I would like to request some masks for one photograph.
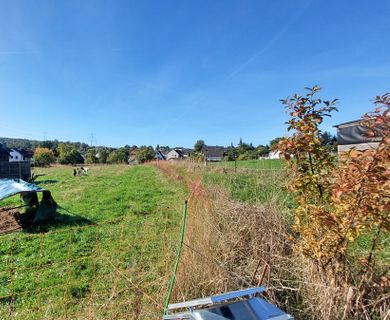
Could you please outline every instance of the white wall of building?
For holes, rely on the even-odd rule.
[[[10,153],[9,160],[9,162],[12,162],[23,161],[24,159],[23,155],[19,152],[13,149],[11,149],[9,153]]]
[[[273,151],[269,153],[269,157],[267,158],[272,159],[281,159],[281,152],[279,151]]]
[[[180,157],[179,153],[177,151],[173,150],[169,151],[166,155],[166,160],[170,160],[179,159]]]
[[[374,149],[378,148],[379,144],[379,142],[367,142],[365,143],[356,144],[342,145],[338,145],[338,153],[347,152],[351,149],[354,148],[357,150],[361,151],[369,149]]]

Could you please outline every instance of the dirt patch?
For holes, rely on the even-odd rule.
[[[34,213],[22,213],[20,209],[16,208],[0,208],[0,234],[8,233],[11,232],[24,229],[30,226],[34,217]]]

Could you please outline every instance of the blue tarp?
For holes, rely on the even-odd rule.
[[[37,224],[49,222],[55,218],[55,214],[57,209],[57,205],[51,195],[50,191],[44,189],[34,184],[26,182],[20,179],[0,179],[0,201],[13,195],[20,194],[25,205],[27,207],[36,209],[36,213],[33,220],[33,224]],[[42,192],[42,199],[39,204],[38,200],[37,192]]]
[[[29,192],[41,192],[46,191],[46,190],[34,184],[26,182],[20,179],[0,179],[0,200],[2,200],[11,196],[22,193]]]

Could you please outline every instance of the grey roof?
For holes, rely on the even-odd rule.
[[[165,161],[166,157],[160,150],[156,150],[155,155],[156,153],[156,158],[157,156],[158,153]]]
[[[17,148],[13,148],[10,150],[14,150],[20,153],[23,157],[27,157],[31,158],[33,155],[34,154],[30,151],[24,150],[26,149]]]
[[[341,124],[337,126],[337,141],[338,145],[348,145],[366,143],[375,142],[380,142],[383,138],[383,132],[380,126],[379,126],[374,129],[376,135],[372,136],[368,136],[368,129],[366,126],[362,125],[361,120],[356,121],[352,121]]]
[[[182,153],[184,155],[188,155],[194,151],[193,149],[187,148],[178,148]]]
[[[0,144],[0,155],[5,155],[9,156],[9,153],[10,149],[9,149],[2,144]]]
[[[174,149],[174,151],[176,151],[179,155],[180,157],[184,157],[184,155],[182,151],[180,150],[182,149]]]
[[[211,158],[218,157],[223,157],[225,151],[225,147],[221,146],[203,146],[202,149],[202,153],[203,153],[205,157],[213,157]]]
[[[363,119],[359,119],[357,120],[353,120],[345,122],[335,125],[333,126],[337,128],[341,126],[353,124],[357,123],[356,124],[358,125],[362,120]]]

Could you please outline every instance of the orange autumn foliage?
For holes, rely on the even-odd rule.
[[[319,126],[325,117],[330,116],[332,111],[337,111],[335,104],[337,100],[325,101],[314,97],[321,88],[313,87],[306,96],[295,95],[293,98],[282,100],[291,116],[288,129],[293,132],[292,136],[281,141],[278,147],[290,162],[290,188],[294,193],[297,206],[294,215],[295,247],[318,263],[323,268],[330,266],[335,273],[344,270],[349,248],[362,233],[374,232],[372,250],[377,250],[375,243],[381,232],[390,231],[389,209],[390,187],[390,144],[390,98],[388,93],[375,99],[376,108],[374,112],[365,115],[362,120],[362,125],[367,126],[367,135],[381,137],[379,148],[360,151],[353,149],[337,163],[335,156],[325,150],[319,139],[320,131]],[[366,261],[371,262],[373,253],[371,251]]]

